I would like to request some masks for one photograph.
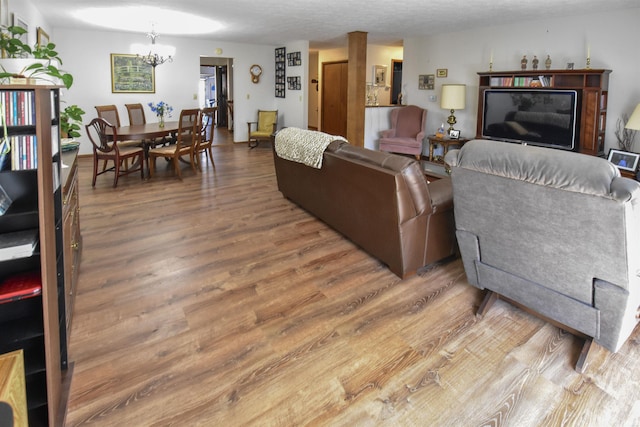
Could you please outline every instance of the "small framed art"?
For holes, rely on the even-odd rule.
[[[450,130],[449,133],[449,138],[451,139],[458,140],[460,136],[460,130]]]
[[[37,27],[37,45],[40,46],[44,46],[48,45],[50,41],[49,36],[41,27]]]
[[[448,75],[448,69],[437,69],[436,72],[437,77],[440,78],[446,78]]]
[[[435,76],[434,74],[427,74],[425,75],[419,75],[419,85],[418,89],[421,90],[434,90],[434,86]]]
[[[634,172],[637,170],[640,158],[640,154],[631,152],[623,151],[614,149],[610,149],[608,157],[608,160],[618,167],[619,169]]]

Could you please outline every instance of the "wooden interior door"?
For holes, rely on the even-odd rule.
[[[217,121],[216,125],[222,127],[228,126],[227,109],[228,92],[227,75],[227,66],[216,66],[217,100],[216,104],[218,107],[216,122]]]
[[[347,132],[347,100],[348,78],[348,61],[341,61],[339,62],[328,62],[322,64],[322,109],[321,130],[329,134],[342,136],[346,138]]]

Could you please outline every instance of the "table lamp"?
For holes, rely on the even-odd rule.
[[[447,120],[449,126],[448,133],[455,129],[453,126],[457,123],[454,113],[455,110],[460,110],[465,108],[466,94],[466,85],[462,84],[442,84],[441,101],[441,109],[450,109],[450,114]]]
[[[640,104],[638,104],[627,122],[625,126],[625,128],[635,130],[640,130]]]

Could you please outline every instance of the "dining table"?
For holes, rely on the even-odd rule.
[[[148,153],[149,149],[155,142],[157,138],[162,138],[170,136],[174,139],[179,129],[180,121],[166,121],[162,127],[159,122],[154,122],[142,124],[116,127],[115,130],[117,137],[117,141],[140,140],[143,148],[145,160],[148,169]]]

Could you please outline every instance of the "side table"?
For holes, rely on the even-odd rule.
[[[429,144],[429,161],[433,163],[434,159],[433,152],[436,145],[443,145],[443,157],[447,152],[450,146],[457,146],[461,147],[471,139],[463,138],[456,139],[444,138],[439,138],[434,135],[431,135],[427,137]]]

